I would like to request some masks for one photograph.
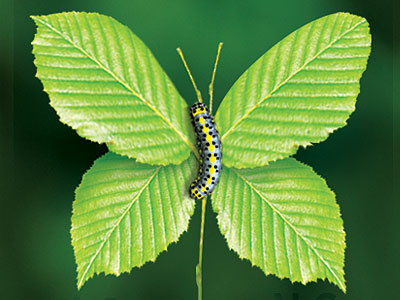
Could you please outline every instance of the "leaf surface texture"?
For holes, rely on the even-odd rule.
[[[216,122],[220,132],[223,149],[223,164],[239,168],[246,168],[267,165],[269,162],[288,157],[295,153],[300,146],[304,147],[325,140],[335,129],[345,126],[346,121],[355,108],[356,98],[359,93],[359,81],[367,63],[371,40],[367,21],[360,17],[345,13],[337,13],[319,19],[300,28],[278,43],[252,65],[237,81],[224,98],[216,115]]]
[[[113,152],[135,158],[140,162],[160,165],[177,164],[188,158],[190,150],[196,153],[187,105],[145,44],[125,26],[110,17],[94,13],[81,13],[72,12],[32,17],[37,25],[37,33],[33,42],[33,51],[37,68],[37,74],[50,98],[51,104],[60,116],[61,121],[76,129],[79,135],[96,142],[106,143]]]
[[[229,247],[238,253],[241,258],[249,259],[252,264],[261,268],[265,274],[273,274],[281,278],[289,278],[292,282],[297,281],[305,283],[319,279],[327,279],[335,284],[345,291],[344,273],[343,269],[344,265],[345,234],[343,230],[343,222],[340,216],[339,207],[336,203],[334,194],[327,186],[324,180],[314,173],[311,168],[300,163],[294,159],[289,158],[272,163],[268,166],[250,169],[223,168],[220,181],[212,195],[212,204],[214,209],[218,214],[218,222],[221,232],[225,237]]]
[[[81,183],[76,192],[76,198],[73,205],[72,228],[72,242],[74,249],[78,271],[78,289],[93,275],[102,273],[119,275],[124,272],[128,272],[134,267],[139,267],[149,261],[154,261],[160,252],[164,251],[170,243],[176,242],[181,234],[187,229],[190,218],[194,210],[194,200],[188,197],[188,185],[195,175],[197,164],[193,155],[180,165],[156,166],[141,164],[130,159],[110,152],[96,161],[91,169],[85,174]]]

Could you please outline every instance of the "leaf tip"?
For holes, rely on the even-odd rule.
[[[346,284],[344,279],[343,277],[343,281],[341,281],[336,284],[343,293],[345,294],[347,293],[347,289]]]
[[[46,16],[40,15],[30,15],[29,17],[34,21],[36,25],[39,25],[41,19],[44,19],[42,18]]]
[[[84,284],[86,280],[82,277],[81,278],[79,273],[78,271],[77,284],[77,290],[80,291]]]

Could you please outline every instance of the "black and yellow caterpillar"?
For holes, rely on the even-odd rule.
[[[221,169],[221,145],[218,133],[215,127],[215,124],[213,118],[208,109],[203,103],[197,102],[189,108],[193,124],[197,137],[197,143],[199,148],[200,160],[200,167],[198,175],[195,181],[191,184],[189,192],[190,196],[195,199],[201,199],[210,194],[218,182]]]

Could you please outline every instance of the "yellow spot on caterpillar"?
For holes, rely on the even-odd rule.
[[[205,123],[205,119],[202,117],[200,117],[199,121],[202,125],[203,124]],[[203,130],[204,130],[204,129],[203,128]]]
[[[208,185],[210,185],[212,182],[212,177],[210,177],[209,179],[208,177],[207,184]]]
[[[214,174],[215,172],[215,170],[214,165],[212,165],[209,172],[211,173],[209,174]]]
[[[204,126],[203,127],[203,132],[207,134],[208,134],[209,130],[209,128]]]
[[[210,162],[212,163],[215,163],[216,159],[214,154],[213,152],[210,158]]]
[[[202,186],[204,187],[201,187],[201,192],[205,192],[206,191],[206,187]]]
[[[210,144],[210,145],[208,149],[210,152],[213,152],[215,148],[214,145]]]
[[[207,141],[211,143],[212,139],[211,135],[207,134],[206,139]]]

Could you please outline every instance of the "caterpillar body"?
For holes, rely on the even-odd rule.
[[[203,103],[197,102],[189,108],[193,124],[197,137],[197,144],[199,148],[200,158],[200,167],[198,175],[195,181],[191,184],[189,192],[190,196],[195,199],[201,199],[210,194],[218,182],[221,169],[221,145],[218,133],[215,127],[213,117],[206,106]]]

